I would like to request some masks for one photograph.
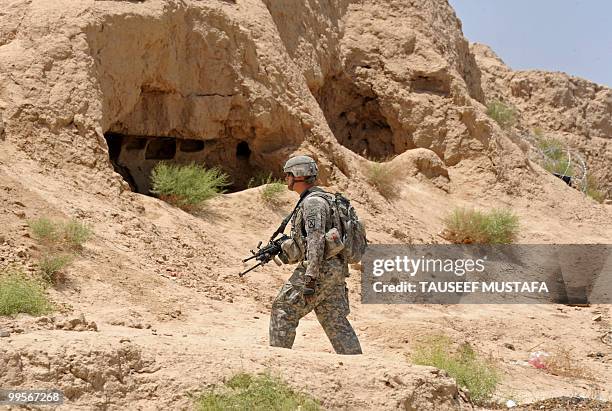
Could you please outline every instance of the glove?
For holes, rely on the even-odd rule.
[[[316,288],[316,280],[310,276],[306,276],[305,279],[305,284],[303,294],[306,296],[310,296],[315,294]]]

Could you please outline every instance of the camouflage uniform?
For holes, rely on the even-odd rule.
[[[293,345],[299,320],[313,310],[337,354],[362,354],[359,341],[352,327],[346,317],[350,313],[347,289],[345,279],[348,274],[348,264],[338,257],[324,260],[325,240],[325,233],[332,227],[330,206],[325,199],[311,193],[322,190],[315,187],[304,193],[306,197],[301,203],[292,219],[292,229],[291,236],[308,260],[300,262],[290,278],[281,289],[272,306],[270,329],[270,345],[280,347],[289,348]],[[303,296],[305,275],[316,280],[315,295]]]

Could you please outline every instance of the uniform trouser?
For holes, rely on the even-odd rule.
[[[296,331],[300,319],[313,310],[337,354],[361,354],[362,352],[359,341],[355,332],[346,317],[349,313],[348,292],[342,267],[333,265],[321,271],[317,284],[315,295],[306,297],[303,294],[305,268],[300,264],[288,281],[282,287],[272,306],[270,326],[270,346],[292,348],[295,339]]]

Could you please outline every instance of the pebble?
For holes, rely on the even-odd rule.
[[[4,330],[0,330],[0,338],[3,338],[10,337],[10,332]]]

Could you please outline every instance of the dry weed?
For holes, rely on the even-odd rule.
[[[390,200],[398,197],[399,193],[399,178],[401,173],[398,168],[387,163],[371,163],[366,170],[366,178],[369,184],[373,185],[382,196]]]

